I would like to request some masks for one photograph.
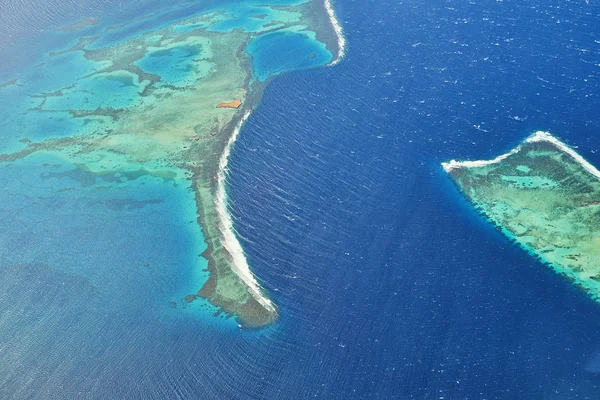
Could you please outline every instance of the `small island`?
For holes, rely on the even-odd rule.
[[[239,108],[242,104],[241,100],[237,99],[230,102],[223,102],[217,105],[216,107],[219,108],[231,108],[235,109]]]
[[[584,290],[593,300],[600,301],[600,172],[572,149],[546,132],[536,132],[513,150],[492,160],[482,161],[452,161],[442,164],[444,168],[467,199],[505,235],[547,264],[578,287]]]

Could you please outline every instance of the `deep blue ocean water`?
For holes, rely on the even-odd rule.
[[[449,159],[484,159],[507,151],[534,130],[544,129],[573,146],[594,165],[600,166],[597,111],[600,107],[598,73],[600,61],[600,7],[581,1],[380,1],[336,0],[335,5],[349,44],[346,58],[336,67],[283,74],[269,85],[259,106],[244,127],[231,156],[229,191],[236,225],[251,265],[280,308],[280,322],[261,331],[240,331],[231,326],[144,306],[144,295],[182,284],[185,271],[173,281],[168,260],[189,245],[175,223],[168,243],[142,219],[126,217],[103,230],[106,242],[128,240],[142,252],[153,249],[154,259],[164,258],[163,268],[144,270],[137,252],[117,257],[138,268],[111,280],[111,262],[99,247],[90,257],[104,260],[94,282],[85,282],[75,274],[14,266],[2,272],[0,299],[1,397],[174,398],[238,399],[259,398],[390,399],[596,399],[600,388],[600,306],[504,238],[469,206],[439,166]],[[157,199],[156,208],[147,211],[166,221],[180,214],[163,206],[168,194],[149,183],[136,191],[141,200]],[[87,231],[72,221],[66,237],[74,241]],[[87,11],[88,2],[63,14],[72,19]],[[48,229],[62,222],[56,219],[39,224]],[[28,57],[23,53],[10,59],[17,63]],[[173,267],[185,263],[171,258]]]

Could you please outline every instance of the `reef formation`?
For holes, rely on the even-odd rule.
[[[242,248],[236,237],[228,211],[226,191],[227,157],[243,123],[257,102],[268,78],[289,70],[322,66],[330,63],[339,43],[324,5],[301,1],[267,2],[233,2],[204,9],[197,6],[167,8],[118,26],[105,26],[95,17],[56,30],[55,35],[80,34],[71,44],[62,49],[46,54],[42,63],[32,66],[0,86],[0,103],[3,120],[3,140],[0,146],[0,167],[28,157],[35,153],[55,157],[92,176],[111,177],[103,181],[118,183],[141,176],[150,176],[189,186],[197,207],[198,222],[202,228],[206,249],[203,255],[208,261],[209,277],[197,290],[184,298],[187,303],[201,297],[211,302],[218,311],[235,317],[242,327],[259,327],[267,325],[277,319],[277,309],[250,270]],[[286,56],[275,65],[262,59],[276,53],[286,42],[287,38],[302,42],[302,46],[288,47]]]
[[[505,235],[534,255],[589,294],[595,301],[600,301],[600,172],[572,149],[546,132],[536,132],[513,150],[492,160],[482,161],[447,162],[442,165],[461,191],[479,212],[486,216]]]

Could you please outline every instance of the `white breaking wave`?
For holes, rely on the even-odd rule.
[[[564,152],[568,154],[575,160],[585,169],[593,175],[600,179],[600,171],[592,165],[572,149],[554,137],[548,132],[538,131],[526,140],[528,142],[536,142],[545,141],[553,143],[553,144]]]
[[[325,7],[329,16],[335,32],[337,36],[338,52],[337,57],[328,65],[332,66],[338,64],[345,55],[346,47],[346,42],[341,25],[336,17],[334,9],[332,5],[331,0],[325,0]]]
[[[452,161],[442,163],[444,170],[448,172],[456,168],[465,167],[469,168],[476,167],[481,167],[483,166],[497,163],[505,159],[511,155],[516,153],[520,150],[520,146],[507,153],[499,156],[494,159],[490,160],[463,161],[450,160]]]
[[[263,307],[272,312],[276,313],[276,309],[273,303],[263,293],[260,285],[251,271],[240,243],[236,237],[231,216],[228,211],[227,206],[226,180],[228,172],[227,166],[232,145],[236,140],[244,123],[250,115],[250,111],[247,111],[235,128],[229,140],[219,161],[219,170],[217,174],[217,189],[215,201],[216,210],[219,218],[220,228],[223,238],[223,245],[230,254],[232,258],[232,264],[233,270],[249,288],[252,295]],[[325,0],[325,6],[335,32],[337,36],[338,52],[338,56],[328,65],[332,66],[338,64],[345,55],[346,47],[346,42],[341,25],[337,19],[332,5],[330,0]]]
[[[244,123],[250,115],[250,111],[247,111],[234,130],[229,140],[219,161],[219,170],[217,174],[217,189],[215,201],[216,210],[219,217],[220,227],[223,238],[223,245],[230,254],[232,258],[232,269],[242,280],[249,287],[251,295],[264,307],[271,312],[276,312],[276,309],[272,302],[263,293],[260,285],[251,271],[240,243],[236,237],[233,226],[233,222],[227,208],[226,180],[228,172],[227,165],[232,145],[236,140]]]
[[[545,141],[553,144],[562,151],[570,156],[582,166],[586,170],[599,179],[600,179],[600,171],[592,165],[571,148],[547,132],[541,131],[537,131],[525,140],[526,143],[542,142]],[[465,168],[479,167],[497,163],[518,152],[522,149],[522,144],[507,153],[499,156],[491,160],[463,161],[450,160],[452,161],[442,163],[444,170],[448,172],[456,168],[467,167]]]

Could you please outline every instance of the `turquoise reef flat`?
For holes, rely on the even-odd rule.
[[[569,147],[545,132],[537,132],[512,151],[493,160],[487,161],[472,161],[443,163],[444,168],[470,202],[508,237],[513,239],[528,251],[550,265],[556,272],[564,276],[583,289],[596,301],[600,300],[600,172]]]

